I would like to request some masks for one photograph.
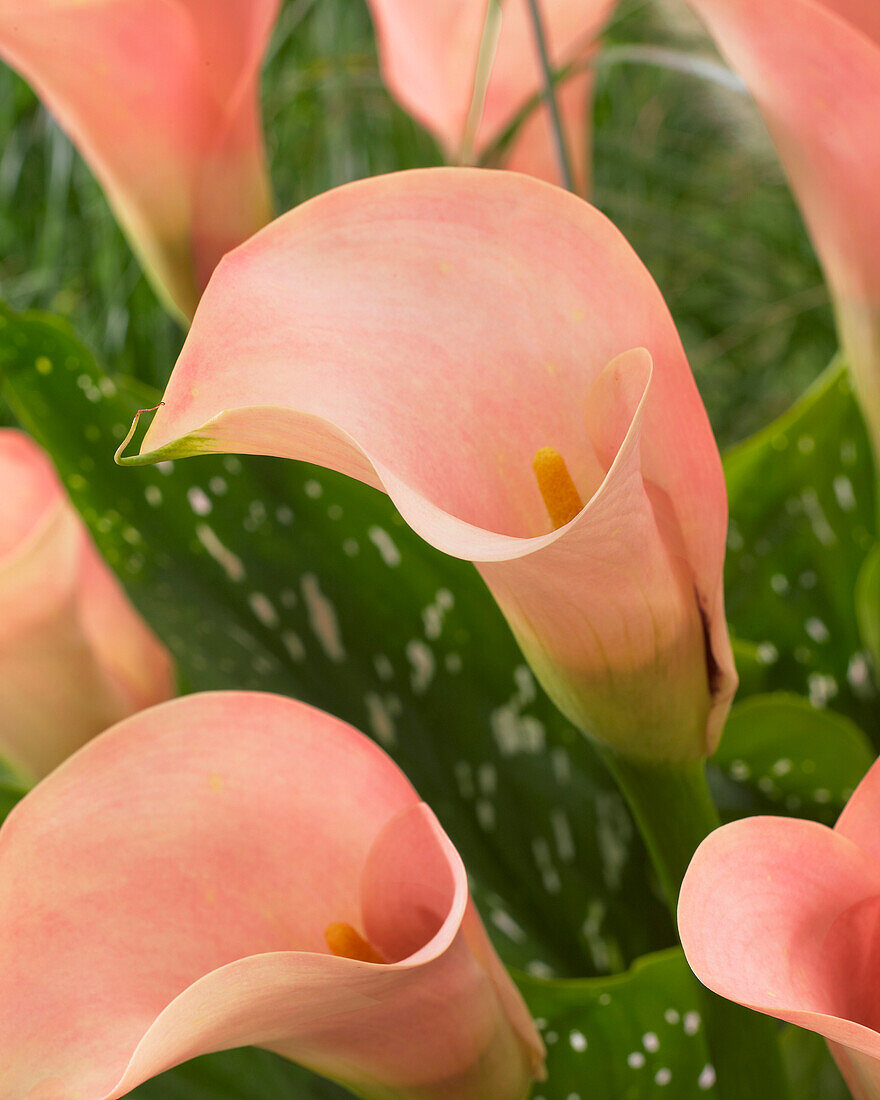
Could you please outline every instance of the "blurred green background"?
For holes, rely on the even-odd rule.
[[[593,201],[617,223],[654,274],[675,316],[722,447],[754,431],[790,405],[827,363],[836,345],[821,274],[764,129],[748,97],[720,72],[717,81],[694,69],[693,59],[714,59],[714,49],[680,3],[626,0],[617,9],[597,63]],[[0,74],[0,297],[14,308],[38,307],[67,316],[109,370],[126,371],[160,387],[169,374],[183,333],[162,311],[114,221],[101,192],[77,154],[25,84],[4,67]],[[440,163],[440,154],[432,140],[391,101],[380,81],[373,32],[364,0],[286,0],[273,38],[264,75],[264,118],[279,212],[333,186],[379,172]]]

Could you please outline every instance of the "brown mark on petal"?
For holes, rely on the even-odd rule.
[[[699,592],[695,588],[694,592],[702,626],[706,659],[707,675],[710,696],[714,699],[718,693],[723,678],[721,669],[714,655],[711,642],[711,630],[708,616],[702,605]]]

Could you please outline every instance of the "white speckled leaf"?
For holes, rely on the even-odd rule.
[[[520,976],[517,981],[540,1027],[547,1049],[548,1080],[534,1085],[533,1100],[688,1100],[716,1095],[699,1010],[700,990],[680,951],[675,949],[643,958],[628,971],[615,977],[568,981],[548,981]],[[133,1095],[142,1100],[269,1100],[284,1096],[328,1100],[349,1095],[338,1087],[316,1081],[317,1092],[302,1093],[302,1072],[264,1051],[244,1050],[196,1060],[141,1087]]]
[[[735,812],[737,791],[742,795],[752,812],[808,816],[831,825],[873,762],[876,755],[864,733],[849,719],[828,709],[817,709],[802,697],[782,692],[750,696],[733,708],[713,762],[727,778],[732,789],[719,799],[725,809]]]
[[[816,707],[829,706],[853,718],[863,730],[880,729],[880,702],[856,619],[854,592],[859,569],[876,538],[875,490],[868,438],[843,365],[837,362],[785,415],[728,453],[725,459],[731,514],[726,579],[728,617],[734,634],[753,646],[736,645],[745,690],[752,685],[766,691],[759,674],[763,666],[775,687],[806,695]],[[753,661],[741,659],[749,647]]]
[[[524,979],[519,984],[541,1029],[548,1053],[548,1082],[534,1086],[533,1100],[589,1100],[602,1097],[617,1100],[646,1100],[650,1098],[684,1100],[716,1096],[714,1071],[709,1062],[700,1013],[700,988],[679,950],[675,949],[640,959],[629,971],[611,978],[548,982]]]
[[[480,908],[506,962],[542,976],[612,971],[646,950],[672,942],[672,928],[650,886],[643,853],[629,816],[590,747],[539,692],[488,592],[470,565],[437,554],[406,529],[385,497],[352,481],[291,462],[212,457],[137,469],[115,467],[111,457],[138,406],[156,404],[153,394],[103,375],[64,325],[46,316],[0,314],[0,385],[23,424],[52,454],[75,503],[133,599],[175,655],[186,689],[253,688],[293,695],[331,711],[372,735],[393,755],[440,818],[465,859]]]

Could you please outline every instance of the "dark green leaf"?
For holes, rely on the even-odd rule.
[[[0,824],[16,803],[26,794],[29,787],[28,783],[0,758]]]
[[[343,1100],[353,1095],[339,1086],[318,1077],[269,1052],[252,1048],[246,1048],[199,1058],[174,1069],[142,1085],[130,1094],[138,1100],[283,1100]]]
[[[532,1012],[539,1023],[548,1053],[548,1080],[534,1088],[534,1100],[586,1100],[593,1097],[611,1100],[644,1100],[648,1098],[688,1100],[714,1094],[714,1073],[709,1063],[699,1010],[701,990],[678,949],[641,959],[627,972],[610,978],[545,982],[523,978],[519,984]]]
[[[734,783],[749,790],[749,808],[762,812],[798,814],[833,823],[855,788],[874,761],[875,755],[867,738],[850,720],[829,710],[815,708],[805,699],[784,693],[752,696],[732,709],[720,746],[711,761]]]
[[[726,579],[728,616],[735,636],[753,643],[756,661],[772,670],[772,686],[807,695],[816,706],[829,705],[854,719],[861,728],[871,731],[880,728],[877,692],[856,621],[853,596],[859,571],[876,531],[874,475],[867,434],[843,364],[837,364],[786,414],[757,435],[729,452],[725,460],[731,516]]]
[[[788,1025],[782,1032],[781,1046],[791,1087],[791,1095],[798,1100],[850,1100],[851,1096],[830,1054],[825,1040],[815,1033]]]
[[[856,590],[856,611],[860,630],[864,645],[871,657],[875,673],[875,680],[880,669],[880,542],[873,547],[865,560],[858,578]]]

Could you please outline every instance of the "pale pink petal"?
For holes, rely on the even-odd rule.
[[[450,159],[479,156],[493,145],[544,86],[527,0],[505,0],[489,53],[493,65],[474,119],[472,103],[482,90],[475,87],[481,44],[489,8],[487,0],[442,0],[416,5],[408,0],[369,0],[376,28],[383,76],[391,92],[423,125],[434,132]],[[541,8],[551,62],[557,68],[584,63],[613,5],[613,0],[542,0]],[[543,108],[536,115],[509,167],[554,182],[561,182],[552,137]],[[579,187],[585,184],[586,134],[588,125],[589,79],[580,79],[560,96]]]
[[[843,340],[868,417],[873,423],[880,455],[880,288],[880,203],[876,181],[880,172],[880,143],[877,139],[877,119],[880,100],[880,9],[875,0],[789,0],[778,4],[763,0],[691,0],[720,46],[752,91],[775,139],[832,288]]]
[[[505,0],[502,4],[502,28],[475,143],[476,150],[480,151],[493,142],[510,123],[519,110],[542,91],[544,83],[528,0]],[[540,0],[541,15],[551,63],[557,70],[572,64],[582,64],[593,50],[595,41],[614,6],[615,0]]]
[[[880,1095],[880,1063],[875,1059],[856,1050],[829,1041],[828,1046],[848,1086],[854,1100],[877,1100]]]
[[[557,705],[581,728],[607,742],[655,760],[705,754],[711,701],[707,683],[703,628],[677,525],[662,499],[654,506],[642,476],[640,446],[643,414],[648,405],[651,361],[646,351],[636,349],[613,360],[595,383],[588,405],[587,428],[596,456],[608,473],[581,513],[566,528],[533,543],[532,552],[503,561],[481,563],[479,569],[509,622],[529,662]],[[682,685],[703,684],[703,691],[682,691]],[[633,726],[639,731],[633,745]]]
[[[533,1026],[507,1013],[504,996],[516,997],[505,974],[503,996],[470,940],[475,925],[462,864],[442,830],[394,764],[369,740],[329,715],[281,697],[239,693],[192,696],[143,712],[95,740],[36,788],[12,814],[0,834],[0,889],[4,919],[0,935],[0,972],[7,1011],[0,1019],[0,1046],[16,1058],[0,1069],[3,1095],[27,1096],[32,1088],[88,1100],[118,1098],[152,1075],[197,1054],[247,1044],[263,1045],[342,1081],[403,1097],[521,1098],[543,1054]],[[329,956],[323,931],[340,920],[378,939],[393,959],[386,965]]]
[[[880,760],[870,769],[848,801],[835,826],[836,832],[852,841],[864,851],[870,854],[880,865]]]
[[[162,293],[185,314],[192,315],[199,294],[220,257],[270,218],[270,202],[258,116],[259,68],[280,0],[85,0],[65,4],[54,0],[0,0],[0,55],[25,76],[65,128],[101,182],[135,248]]]
[[[170,657],[128,601],[115,577],[100,557],[82,523],[65,496],[48,457],[22,432],[0,429],[0,649],[0,754],[29,777],[41,777],[88,739],[131,712],[169,697],[175,688]]]
[[[566,657],[577,691],[595,681],[605,696],[583,704],[575,719],[602,738],[611,686],[604,665],[622,673],[621,687],[636,689],[644,720],[678,730],[683,717],[700,719],[688,735],[676,734],[663,748],[691,756],[715,744],[735,682],[724,618],[721,579],[727,518],[721,463],[679,339],[656,285],[617,230],[597,211],[568,193],[509,172],[434,169],[363,181],[320,196],[271,225],[223,261],[211,283],[143,447],[142,461],[206,451],[265,453],[311,460],[386,489],[414,530],[440,550],[481,564],[514,626],[535,615],[549,630],[557,615],[581,621],[577,644],[598,633],[587,649]],[[601,417],[618,425],[615,447],[621,447],[648,380],[652,359],[655,372],[639,420],[637,456],[624,461],[578,522],[553,533],[532,468],[535,451],[551,446],[565,459],[583,501],[590,501],[614,462],[614,447],[599,456],[585,429],[585,416],[598,401]],[[648,349],[627,360],[638,380],[628,397],[593,389],[603,369],[626,350]],[[633,728],[651,729],[643,749],[655,753],[665,734],[631,716]],[[564,643],[554,634],[534,637],[549,653]],[[642,546],[645,557],[636,567],[623,545]],[[701,618],[707,623],[712,655],[706,663]],[[616,540],[617,565],[598,562]],[[592,657],[604,648],[609,659],[599,668]]]
[[[120,717],[165,700],[175,693],[175,674],[170,656],[132,605],[116,577],[108,567],[87,535],[83,532],[77,599],[78,623],[83,636],[107,680],[112,683],[122,702]]]
[[[0,560],[10,554],[36,530],[48,510],[64,498],[64,493],[50,460],[23,432],[0,428],[0,506],[3,510],[0,525]]]
[[[683,883],[678,912],[680,935],[687,959],[699,979],[717,994],[816,1032],[858,1053],[861,1066],[880,1058],[875,971],[852,969],[855,960],[870,961],[861,951],[860,928],[876,929],[880,908],[880,864],[846,838],[818,824],[794,819],[752,818],[727,825],[710,835],[697,850]],[[864,1095],[880,1096],[880,1063],[873,1064],[874,1090]],[[873,1007],[866,1013],[865,989],[873,987]],[[876,935],[873,950],[876,962]]]
[[[421,123],[435,134],[449,156],[456,156],[463,137],[473,97],[478,55],[488,8],[488,0],[439,0],[435,3],[414,4],[406,0],[368,0],[376,30],[383,78],[392,94]]]
[[[570,77],[557,86],[556,96],[576,191],[580,194],[588,194],[590,171],[590,111],[592,103],[593,75],[586,69]],[[521,172],[552,183],[560,183],[560,167],[549,109],[541,103],[524,119],[503,158],[503,167],[509,170]]]

